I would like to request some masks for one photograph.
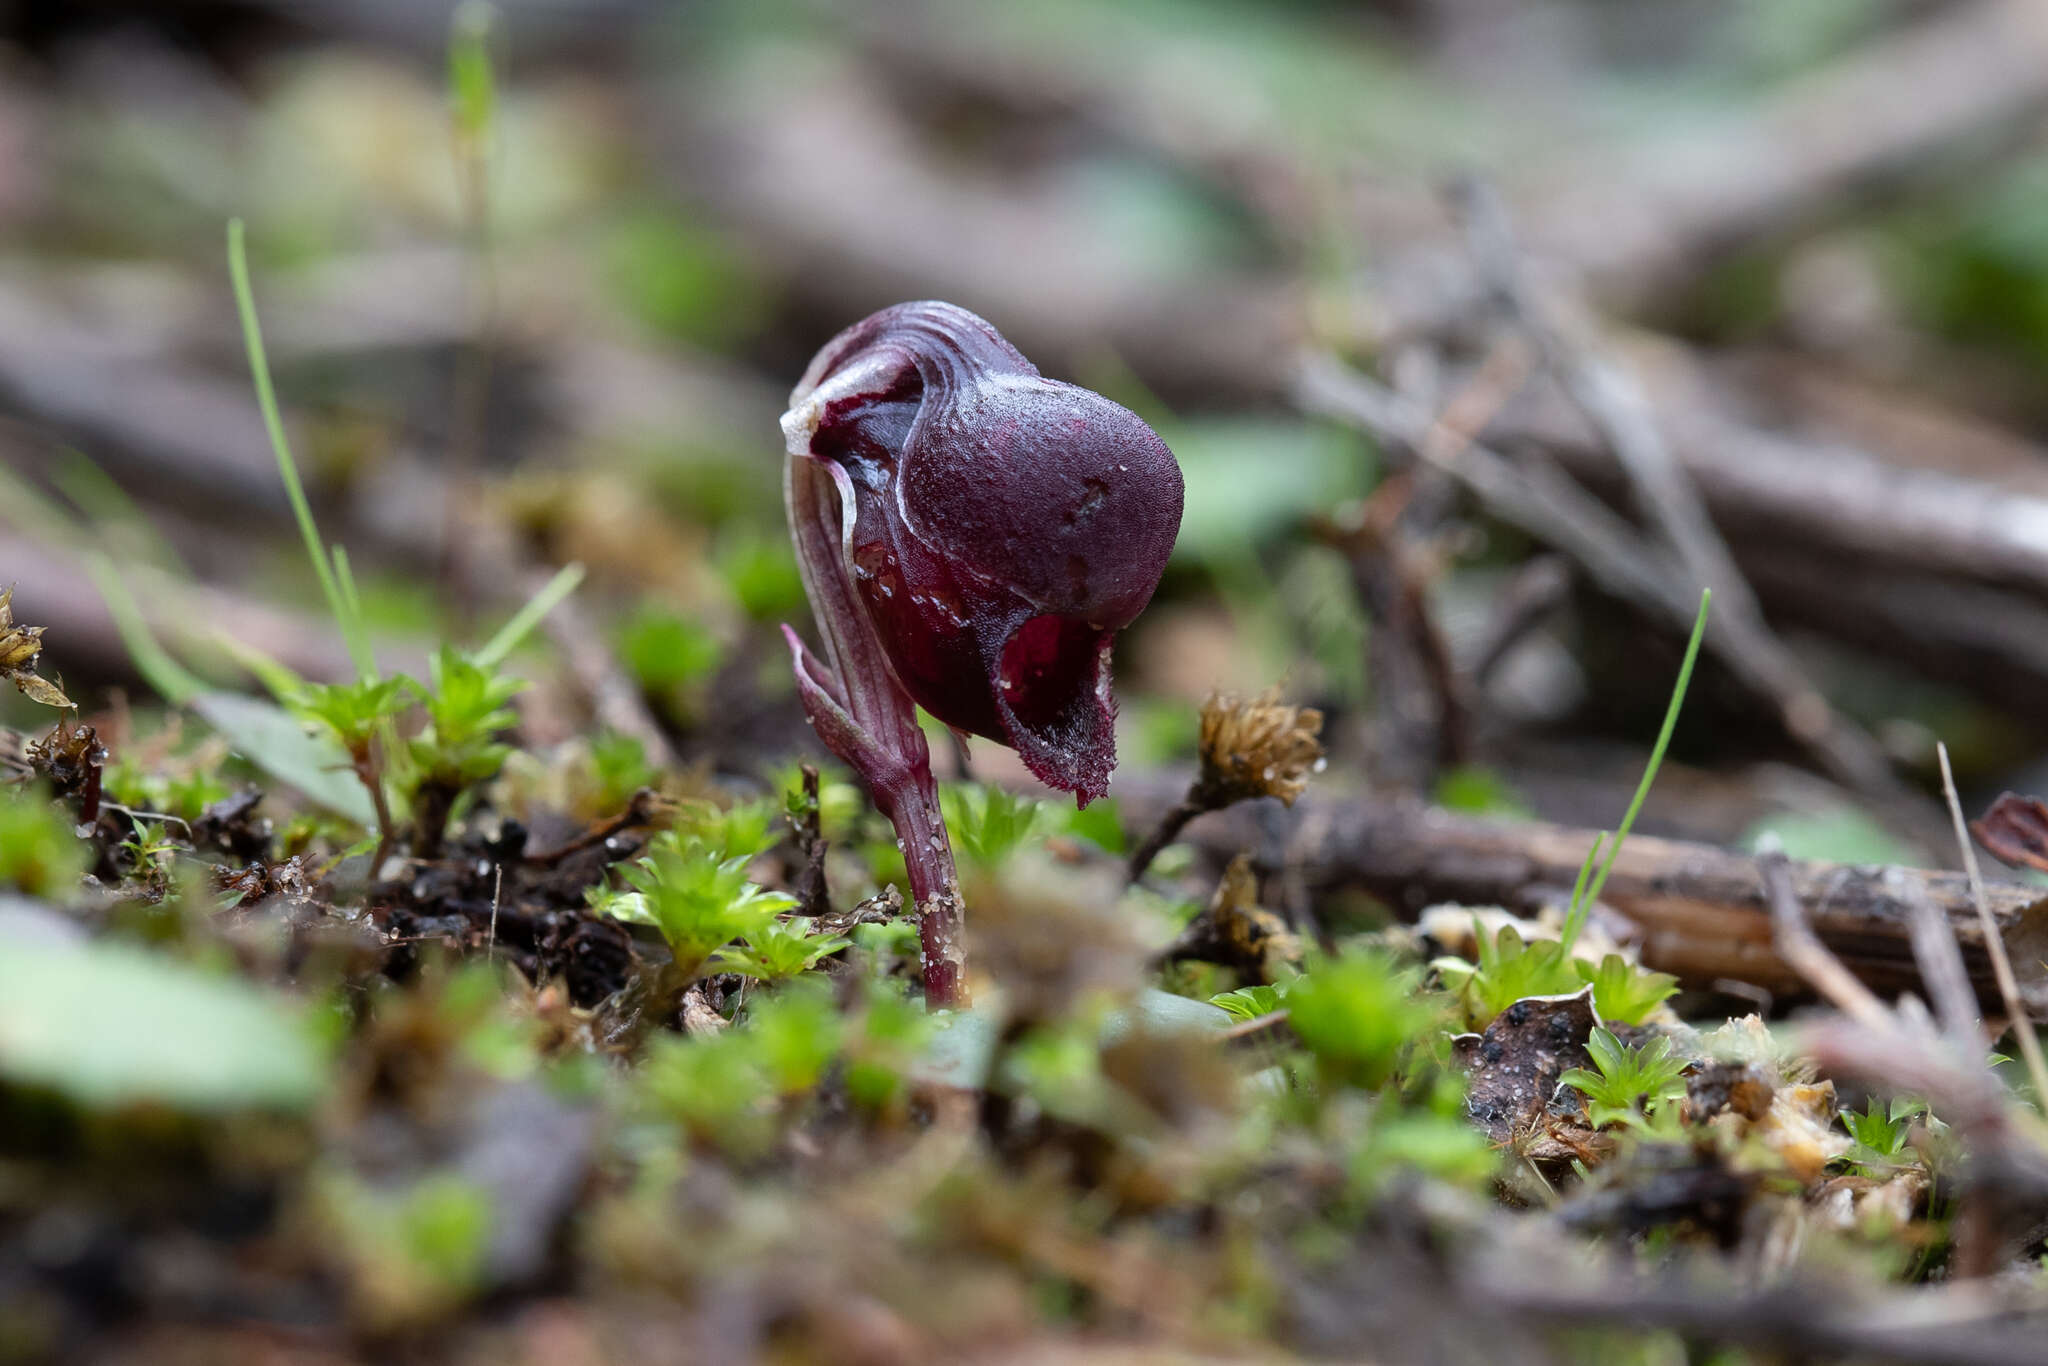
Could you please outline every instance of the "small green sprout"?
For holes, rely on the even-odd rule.
[[[1103,1071],[1099,1032],[1093,1021],[1071,1016],[1056,1023],[1035,1025],[1001,1053],[995,1086],[1003,1090],[1030,1098],[1042,1110],[1066,1121],[1112,1132],[1142,1123],[1130,1099]]]
[[[385,755],[395,743],[395,720],[409,708],[411,681],[402,676],[381,677],[368,673],[351,682],[339,684],[301,682],[279,697],[285,708],[311,730],[327,732],[342,748],[356,777],[370,797],[377,821],[378,846],[373,863],[379,864],[396,833],[387,792]]]
[[[843,841],[854,833],[868,810],[866,799],[859,788],[838,775],[838,770],[826,769],[820,775],[818,809],[820,832],[829,841]],[[785,815],[793,824],[802,817],[808,806],[800,763],[792,763],[770,774],[774,789],[782,794]]]
[[[888,977],[900,969],[914,970],[920,962],[920,944],[916,920],[906,916],[879,923],[856,924],[850,936],[866,970],[879,977]]]
[[[685,841],[694,840],[714,852],[719,859],[749,861],[773,847],[782,836],[777,824],[781,813],[774,798],[760,798],[721,808],[708,801],[690,802],[679,809],[675,821],[675,831]]]
[[[651,842],[647,854],[623,871],[626,879],[635,894],[594,897],[594,908],[605,914],[654,926],[669,944],[679,971],[691,977],[699,973],[714,952],[737,939],[756,937],[779,913],[795,906],[793,897],[764,890],[746,879],[746,858],[720,859],[715,851],[668,831]]]
[[[10,887],[27,895],[49,900],[61,900],[74,890],[90,862],[88,847],[73,834],[68,816],[51,800],[47,787],[40,784],[25,787],[0,785],[0,887]]]
[[[350,1173],[326,1170],[313,1182],[312,1199],[324,1227],[333,1234],[330,1253],[348,1267],[348,1281],[356,1310],[367,1326],[384,1331],[419,1325],[442,1315],[480,1289],[492,1220],[490,1194],[470,1181],[448,1173],[433,1174],[398,1192],[387,1194]]]
[[[431,659],[429,686],[412,685],[427,715],[427,727],[409,742],[410,753],[425,782],[460,790],[496,777],[511,749],[495,737],[516,724],[517,717],[507,704],[528,685],[456,648],[445,645]]]
[[[1642,968],[1618,954],[1607,954],[1597,966],[1569,954],[1561,941],[1542,939],[1524,941],[1515,926],[1504,926],[1492,936],[1475,920],[1474,933],[1478,948],[1478,964],[1451,955],[1432,962],[1448,989],[1459,999],[1473,1028],[1482,1028],[1514,1002],[1533,996],[1565,995],[1592,985],[1596,1015],[1603,1019],[1638,1026],[1679,988],[1676,977]]]
[[[940,804],[953,844],[963,861],[985,870],[996,868],[1015,855],[1040,826],[1045,810],[1040,802],[997,787],[975,784],[947,784],[940,792]]]
[[[1456,1186],[1478,1188],[1496,1172],[1501,1160],[1499,1152],[1463,1113],[1461,1088],[1448,1089],[1456,1107],[1448,1111],[1439,1105],[1417,1106],[1382,1104],[1376,1110],[1360,1144],[1349,1154],[1346,1166],[1350,1186],[1361,1193],[1372,1193],[1403,1172],[1419,1172]]]
[[[765,1150],[774,1134],[774,1087],[747,1033],[735,1026],[706,1036],[661,1035],[652,1041],[637,1076],[637,1089],[643,1104],[655,1114],[679,1124],[694,1138],[742,1158]]]
[[[1895,1160],[1905,1151],[1914,1120],[1931,1114],[1925,1101],[1907,1097],[1895,1097],[1887,1104],[1872,1097],[1862,1114],[1845,1108],[1839,1116],[1856,1145],[1848,1156],[1855,1165],[1888,1169],[1897,1165]]]
[[[816,985],[815,979],[773,994],[751,1006],[741,1036],[751,1041],[759,1063],[778,1095],[795,1095],[815,1089],[842,1048],[842,1018],[828,990],[804,989]]]
[[[870,1111],[884,1111],[896,1108],[907,1092],[907,1079],[912,1065],[924,1054],[937,1028],[936,1020],[921,1004],[887,981],[877,981],[870,984],[859,1029],[849,1041],[845,1079],[848,1096],[858,1105]],[[901,922],[913,932],[908,961],[915,962],[915,925],[910,921]]]
[[[1579,978],[1593,987],[1595,1014],[1602,1019],[1632,1025],[1641,1025],[1667,999],[1678,991],[1678,978],[1669,974],[1649,971],[1617,954],[1607,954],[1597,967],[1578,959],[1574,962]]]
[[[621,807],[641,788],[654,788],[660,781],[660,772],[647,760],[644,742],[632,736],[608,731],[597,736],[590,744],[590,772],[597,802],[606,812]]]
[[[756,621],[773,622],[783,620],[804,609],[807,603],[800,570],[788,539],[782,536],[766,537],[753,534],[743,534],[722,541],[715,559],[717,570],[742,610]]]
[[[1579,990],[1583,983],[1563,943],[1548,939],[1524,940],[1514,925],[1505,925],[1496,934],[1489,934],[1475,916],[1474,927],[1478,964],[1454,957],[1441,958],[1431,964],[1443,978],[1448,989],[1460,999],[1472,1028],[1483,1028],[1509,1006],[1528,997],[1562,995]]]
[[[150,882],[167,877],[179,847],[169,836],[165,824],[159,821],[144,821],[137,824],[121,845],[121,851],[136,876]]]
[[[410,708],[409,681],[401,675],[385,678],[365,678],[343,684],[303,683],[285,705],[302,721],[331,735],[360,767],[372,761],[373,747],[385,726]]]
[[[1405,1052],[1438,1023],[1438,1011],[1416,996],[1419,972],[1397,966],[1392,959],[1377,951],[1354,949],[1322,963],[1290,984],[1286,998],[1293,1030],[1332,1079],[1371,1090],[1391,1080]]]
[[[771,920],[746,937],[745,945],[721,948],[710,960],[715,968],[772,983],[789,980],[813,969],[824,959],[851,945],[851,939],[835,935],[813,935],[810,917],[793,917]]]
[[[1650,1121],[1676,1112],[1672,1103],[1684,1099],[1688,1091],[1683,1075],[1689,1063],[1683,1058],[1674,1056],[1670,1039],[1660,1036],[1639,1047],[1625,1045],[1605,1027],[1593,1028],[1586,1047],[1597,1070],[1574,1068],[1563,1073],[1559,1080],[1585,1094],[1590,1122],[1597,1128],[1617,1123],[1648,1130]]]
[[[724,649],[717,636],[701,623],[650,603],[633,613],[617,631],[617,651],[622,664],[650,697],[673,709],[683,709],[689,689],[712,675],[723,661]]]
[[[197,820],[208,806],[229,797],[234,792],[219,770],[219,758],[202,750],[183,762],[148,767],[126,752],[107,765],[103,777],[103,793],[108,800],[133,810],[153,812],[176,817],[188,823]]]

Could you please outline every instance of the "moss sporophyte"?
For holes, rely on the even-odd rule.
[[[1112,642],[1153,596],[1179,528],[1183,497],[1182,475],[1169,449],[1136,414],[1092,392],[1045,378],[984,320],[952,304],[916,301],[881,310],[839,334],[815,356],[784,414],[786,502],[803,578],[823,643],[822,660],[785,626],[805,711],[824,744],[859,773],[896,829],[920,920],[927,1000],[933,1007],[963,1003],[959,889],[916,706],[956,730],[1011,746],[1039,779],[1086,802],[1104,794],[1115,759],[1109,664]]]

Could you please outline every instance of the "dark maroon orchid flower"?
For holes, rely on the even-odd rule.
[[[790,454],[787,488],[793,532],[830,667],[797,652],[798,675],[808,712],[824,741],[866,777],[903,834],[916,896],[924,902],[914,848],[945,843],[935,811],[906,819],[899,808],[925,805],[930,766],[911,701],[957,730],[1010,744],[1039,778],[1085,802],[1104,794],[1115,759],[1108,656],[1116,633],[1132,621],[1156,589],[1178,529],[1183,493],[1180,471],[1167,448],[1137,415],[1089,391],[1045,378],[984,320],[951,304],[920,301],[884,309],[843,332],[820,351],[795,391],[783,424]]]

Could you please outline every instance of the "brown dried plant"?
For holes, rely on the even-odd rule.
[[[1323,760],[1321,711],[1281,704],[1277,687],[1252,697],[1221,693],[1212,694],[1200,715],[1200,772],[1184,797],[1131,856],[1127,875],[1134,883],[1193,817],[1247,800],[1273,796],[1291,807]]]
[[[34,667],[42,648],[43,627],[17,626],[14,622],[12,606],[13,586],[0,591],[0,676],[12,681],[19,690],[33,701],[49,706],[70,709],[75,706],[58,687],[38,675]]]
[[[1200,715],[1201,774],[1191,795],[1205,809],[1217,809],[1240,801],[1271,796],[1290,806],[1300,796],[1325,753],[1319,738],[1323,719],[1320,710],[1281,704],[1277,687],[1251,698],[1219,693],[1211,695]]]

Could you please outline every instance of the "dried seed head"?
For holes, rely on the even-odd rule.
[[[10,679],[22,693],[38,703],[61,708],[74,708],[74,704],[55,686],[35,673],[33,667],[41,651],[41,638],[45,628],[14,625],[11,600],[14,588],[10,587],[0,591],[0,678]]]
[[[1320,710],[1281,705],[1277,688],[1250,699],[1228,694],[1214,694],[1202,709],[1200,721],[1201,774],[1196,790],[1201,804],[1212,809],[1252,798],[1272,796],[1291,806],[1323,759],[1324,751],[1319,739],[1323,719]]]

